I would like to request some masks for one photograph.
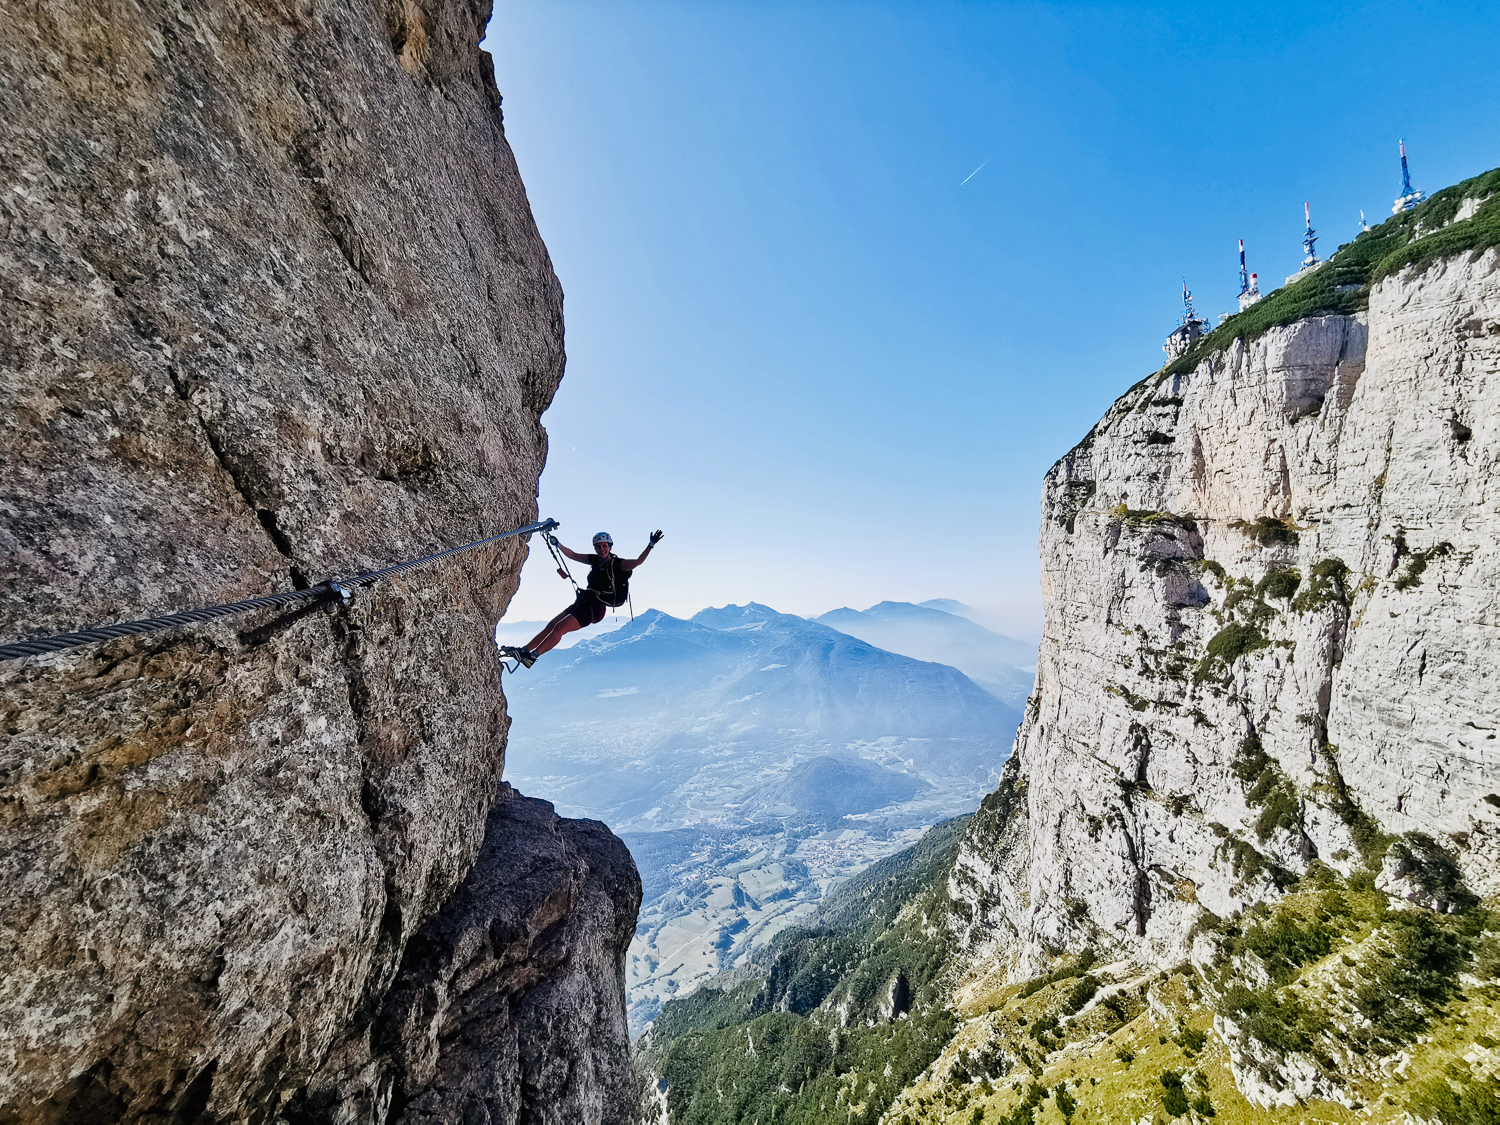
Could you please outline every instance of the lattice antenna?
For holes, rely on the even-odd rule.
[[[1403,139],[1398,142],[1400,154],[1402,173],[1402,194],[1394,201],[1392,213],[1397,214],[1412,209],[1425,198],[1424,193],[1412,187]]]

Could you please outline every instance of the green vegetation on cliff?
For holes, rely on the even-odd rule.
[[[1347,879],[1315,862],[1306,877],[1274,905],[1260,905],[1227,920],[1205,913],[1196,931],[1195,952],[1212,956],[1156,973],[1125,962],[1102,964],[1088,953],[1026,983],[1010,983],[981,965],[974,980],[954,980],[960,1024],[940,1057],[892,1103],[886,1125],[1041,1125],[1062,1122],[1208,1120],[1224,1125],[1264,1125],[1307,1121],[1500,1125],[1492,1113],[1500,1083],[1492,1057],[1500,1042],[1500,916],[1480,905],[1433,911],[1380,891],[1368,869]],[[1318,1076],[1291,1104],[1258,1105],[1266,1089],[1281,1091],[1292,1074]],[[1441,887],[1447,877],[1429,857],[1404,877]],[[1415,855],[1427,844],[1403,836]]]
[[[1350,314],[1368,307],[1371,288],[1376,282],[1409,266],[1421,267],[1439,258],[1500,246],[1500,169],[1495,169],[1437,192],[1413,210],[1396,215],[1340,247],[1324,265],[1298,280],[1275,291],[1204,336],[1193,349],[1167,364],[1161,374],[1189,372],[1212,353],[1225,349],[1236,339],[1252,340],[1272,328],[1319,315]],[[1483,200],[1468,218],[1454,221],[1466,199]]]
[[[877,863],[832,893],[811,923],[784,931],[754,960],[750,978],[669,1002],[638,1044],[642,1069],[666,1097],[673,1125],[760,1121],[789,1125],[830,1120],[874,1125],[898,1093],[935,1059],[953,1034],[955,1018],[938,985],[950,953],[943,923],[948,907],[946,880],[969,816],[936,825],[913,847]]]

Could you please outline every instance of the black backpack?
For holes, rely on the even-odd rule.
[[[622,561],[618,556],[612,554],[608,561],[601,560],[595,555],[587,580],[587,588],[595,594],[606,606],[617,607],[624,605],[628,598],[629,572],[623,568]]]

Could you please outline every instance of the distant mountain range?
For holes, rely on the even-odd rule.
[[[897,655],[822,624],[753,604],[704,610],[686,621],[652,609],[610,634],[547,655],[531,670],[510,680],[507,693],[514,722],[508,745],[506,776],[524,790],[547,796],[566,814],[601,818],[618,831],[710,824],[726,827],[797,815],[765,797],[800,764],[819,756],[862,762],[848,813],[872,813],[889,803],[890,774],[983,787],[1005,759],[1020,714],[952,667]]]
[[[913,841],[932,823],[974,809],[1009,753],[1020,713],[953,667],[896,654],[817,622],[752,604],[704,610],[687,621],[651,609],[615,631],[551,653],[507,681],[510,731],[505,776],[523,792],[553,800],[561,814],[602,819],[627,840],[648,890],[628,968],[633,1024],[641,1027],[668,997],[684,993],[814,910],[829,888]]]
[[[885,601],[861,612],[848,608],[835,609],[816,618],[818,622],[892,652],[953,666],[1010,706],[1022,709],[1035,679],[1037,646],[996,633],[969,619],[970,608],[950,599],[936,599],[920,604]]]

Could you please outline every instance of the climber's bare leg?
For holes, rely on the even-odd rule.
[[[553,649],[567,633],[575,631],[582,626],[569,610],[565,610],[551,620],[543,630],[525,646],[538,656]]]

